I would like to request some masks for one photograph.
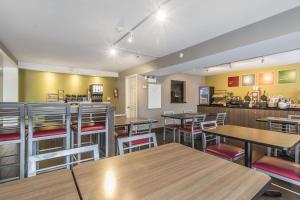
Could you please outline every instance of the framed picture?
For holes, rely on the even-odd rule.
[[[242,78],[242,86],[251,86],[255,85],[255,74],[249,74],[247,75],[243,75]]]
[[[258,78],[258,84],[261,85],[273,85],[275,81],[274,72],[261,72],[263,73],[259,73]]]
[[[290,70],[286,70],[278,71],[278,82],[279,84],[292,83],[296,83],[297,81],[297,71],[296,69],[292,69]]]
[[[239,76],[234,76],[232,77],[228,77],[228,87],[239,87]]]

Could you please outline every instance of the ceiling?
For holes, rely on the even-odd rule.
[[[233,72],[236,71],[251,70],[249,69],[263,68],[272,67],[276,66],[292,64],[296,63],[300,63],[300,49],[292,51],[267,56],[263,56],[251,59],[235,62],[228,64],[224,64],[210,67],[200,68],[195,68],[191,70],[185,72],[185,73],[195,75],[207,76]]]
[[[281,1],[267,0],[229,0],[225,1],[213,0],[191,0],[187,1],[177,0],[172,0],[161,8],[167,12],[167,19],[164,23],[157,22],[153,16],[134,31],[134,41],[130,44],[123,40],[117,46],[130,52],[120,51],[113,57],[108,55],[107,50],[113,43],[145,17],[158,8],[164,0],[91,0],[87,1],[81,0],[26,0],[26,3],[22,3],[18,0],[0,0],[0,39],[15,56],[21,62],[44,64],[48,65],[69,66],[115,72],[119,72],[127,69],[180,50],[269,17],[293,8],[300,5],[300,1],[288,0]],[[131,51],[152,56],[138,56]]]

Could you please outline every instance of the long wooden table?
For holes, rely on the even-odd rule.
[[[245,166],[252,168],[252,144],[257,144],[269,147],[284,149],[289,149],[293,147],[300,142],[300,135],[289,134],[259,129],[249,128],[239,126],[231,125],[223,125],[225,126],[220,126],[214,129],[210,129],[204,130],[205,133],[217,135],[242,141],[245,143]]]
[[[75,200],[80,199],[74,180],[72,176],[72,172],[69,170],[60,170],[58,171],[44,174],[33,177],[11,182],[5,183],[0,185],[0,200],[30,200],[34,199],[41,200],[67,200],[65,199]]]
[[[267,122],[271,120],[275,121],[284,122],[288,122],[286,123],[291,122],[300,124],[300,119],[292,119],[280,117],[263,117],[265,118],[260,118],[256,119],[256,121],[263,122]]]
[[[188,199],[201,199],[210,200],[226,199],[230,200],[251,199],[258,198],[270,181],[270,177],[256,171],[202,152],[193,149],[182,145],[173,143],[150,149],[88,163],[82,164],[74,167],[73,171],[82,199],[128,199],[132,200],[139,199],[167,199],[177,200]]]

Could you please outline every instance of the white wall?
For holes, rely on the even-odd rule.
[[[2,59],[2,76],[0,80],[1,81],[2,89],[2,97],[1,101],[6,102],[17,102],[19,98],[18,95],[18,67],[1,49],[0,52]]]

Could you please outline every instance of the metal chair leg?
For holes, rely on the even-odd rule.
[[[194,150],[194,143],[195,135],[193,134],[191,134],[192,143],[192,147]]]
[[[176,135],[176,129],[173,129],[173,141],[175,144],[176,141],[176,137],[175,139]]]
[[[23,179],[24,177],[25,160],[25,141],[21,141],[20,144],[20,178]]]
[[[77,148],[80,148],[81,146],[81,134],[79,133],[77,133]],[[81,159],[81,153],[76,154],[78,155],[77,158],[79,162]]]
[[[166,128],[164,126],[163,137],[163,141],[165,141],[166,137]]]
[[[178,131],[178,143],[181,144],[181,133],[182,132]]]

